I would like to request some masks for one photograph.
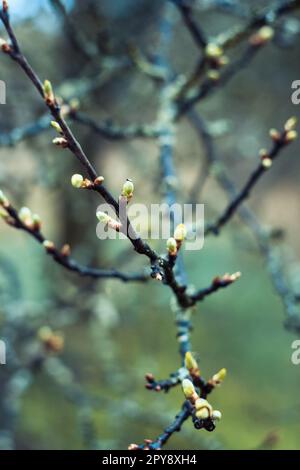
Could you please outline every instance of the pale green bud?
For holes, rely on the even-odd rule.
[[[74,174],[71,179],[71,183],[74,188],[81,188],[84,180],[82,175],[80,174]]]
[[[122,195],[128,198],[131,198],[133,194],[134,189],[134,185],[132,181],[128,179],[127,179],[123,186],[122,191]]]
[[[59,123],[55,121],[51,121],[51,125],[58,133],[62,134],[63,132],[61,127]]]
[[[195,393],[195,389],[193,383],[188,379],[184,379],[182,382],[182,386],[183,392],[186,398],[191,398]]]

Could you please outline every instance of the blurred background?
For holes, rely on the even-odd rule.
[[[122,449],[133,443],[156,437],[172,420],[182,403],[182,391],[176,388],[167,394],[149,392],[144,387],[144,374],[151,371],[157,378],[165,378],[178,368],[179,358],[169,289],[156,282],[124,284],[117,280],[102,281],[81,278],[57,266],[29,236],[0,223],[0,337],[8,343],[7,366],[0,366],[0,447],[23,449],[79,449],[83,448]],[[183,252],[190,282],[199,288],[208,286],[214,276],[228,272],[242,271],[241,280],[198,305],[193,318],[192,344],[203,374],[208,378],[223,366],[229,370],[226,382],[210,397],[214,407],[222,411],[223,418],[213,433],[197,432],[189,420],[166,448],[179,449],[225,448],[230,449],[252,449],[257,448],[300,449],[300,367],[291,363],[291,343],[298,336],[284,328],[284,308],[274,290],[253,236],[236,216],[219,237],[208,237],[200,252]],[[154,122],[159,104],[159,84],[142,73],[131,61],[127,46],[134,45],[150,58],[155,54],[160,19],[166,2],[157,0],[64,1],[65,13],[60,10],[60,2],[43,0],[27,2],[10,0],[11,17],[24,52],[42,79],[49,79],[64,99],[78,98],[81,109],[98,121],[111,119],[121,125]],[[1,55],[0,78],[7,83],[7,104],[0,107],[0,187],[16,207],[27,206],[42,217],[44,235],[58,246],[69,243],[74,257],[85,264],[135,272],[147,266],[147,260],[131,252],[129,241],[97,240],[95,211],[100,201],[90,192],[78,192],[70,184],[71,175],[82,171],[72,155],[53,146],[54,131],[49,128],[15,144],[6,137],[12,130],[34,123],[45,113],[43,102],[16,64]],[[208,124],[221,159],[232,179],[240,188],[257,163],[259,149],[270,145],[269,128],[281,128],[289,116],[299,114],[299,108],[291,103],[291,83],[299,78],[300,17],[293,14],[279,20],[273,41],[261,51],[250,65],[239,72],[228,84],[196,106]],[[248,203],[263,224],[283,229],[285,237],[275,246],[285,263],[285,274],[294,291],[300,295],[300,232],[299,145],[298,141],[285,150],[269,172],[259,181]],[[151,203],[161,201],[159,150],[156,139],[109,140],[74,122],[71,127],[113,194],[118,195],[126,177],[135,182],[134,202]],[[183,117],[178,126],[175,162],[180,183],[180,202],[187,202],[192,189],[205,170],[205,149],[188,120]],[[190,74],[200,54],[179,14],[175,12],[175,26],[169,60],[177,73]],[[195,10],[195,16],[208,36],[213,36],[246,20],[208,2],[198,1]],[[215,218],[226,205],[227,195],[218,187],[213,168],[207,177],[199,202],[205,204],[206,219]],[[64,347],[60,354],[50,354],[42,365],[27,366],[41,352],[37,332],[42,325],[63,333]],[[239,1],[241,9],[260,7],[273,2]],[[156,249],[163,252],[165,242],[150,241]],[[240,53],[238,48],[231,52],[233,58]]]

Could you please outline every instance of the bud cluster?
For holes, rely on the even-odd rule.
[[[29,229],[33,231],[39,231],[41,228],[41,220],[38,214],[33,214],[30,209],[26,207],[23,207],[19,210],[18,215],[19,219],[24,226]]]
[[[218,81],[220,77],[219,69],[223,67],[229,63],[229,59],[224,53],[223,49],[220,45],[213,43],[208,43],[205,49],[205,56],[207,61],[209,65],[209,69],[207,73],[208,78],[213,81]]]
[[[177,254],[181,246],[187,235],[187,229],[185,225],[184,224],[179,224],[176,228],[175,227],[174,236],[168,239],[166,244],[168,252],[170,256],[175,257]]]
[[[182,384],[183,392],[186,398],[191,404],[193,407],[193,413],[196,419],[201,421],[200,422],[202,428],[209,424],[208,421],[214,425],[214,422],[221,419],[222,416],[220,410],[214,410],[210,403],[205,399],[200,397],[195,388],[191,380],[187,379],[183,379]],[[201,423],[201,422],[205,421],[207,423]],[[208,426],[207,429],[211,429]]]

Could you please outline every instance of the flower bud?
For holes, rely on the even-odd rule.
[[[37,214],[33,214],[32,219],[33,229],[38,231],[39,230],[41,229],[42,222],[40,216]]]
[[[54,139],[52,140],[54,141],[52,141],[54,145],[64,148],[67,148],[68,146],[68,141],[63,137],[58,137]]]
[[[58,133],[63,134],[63,132],[61,127],[59,123],[55,121],[51,121],[51,125]]]
[[[198,371],[199,369],[197,362],[191,353],[191,352],[187,351],[185,355],[185,367],[190,371]]]
[[[49,104],[54,102],[54,95],[52,85],[50,81],[49,80],[45,80],[43,85],[44,97],[45,99]]]
[[[213,381],[219,384],[224,380],[227,374],[227,372],[226,368],[223,368],[212,377]]]
[[[217,421],[221,420],[222,416],[222,413],[218,410],[214,410],[212,413],[212,419]]]
[[[171,256],[175,256],[177,253],[177,243],[175,239],[175,238],[172,237],[167,240],[167,249],[169,253]]]
[[[298,135],[297,131],[295,130],[290,130],[286,133],[285,137],[285,141],[286,143],[290,143],[296,139]]]
[[[97,211],[96,216],[100,222],[117,231],[118,231],[121,229],[122,225],[121,223],[111,217],[106,213],[101,211]]]
[[[195,393],[195,389],[193,383],[188,379],[184,379],[182,382],[182,386],[183,392],[185,396],[187,399],[192,398]]]
[[[211,406],[207,400],[203,398],[198,398],[195,403],[195,406],[196,410],[199,410],[204,407],[211,408]]]
[[[61,255],[65,257],[69,257],[71,253],[71,249],[69,244],[65,244],[61,249]]]
[[[133,182],[129,179],[127,179],[123,186],[122,191],[122,196],[127,197],[125,198],[129,199],[133,196],[134,186]]]
[[[3,52],[7,53],[11,51],[11,47],[5,39],[1,38],[0,39],[0,47],[2,51]]]
[[[100,186],[104,181],[104,177],[102,176],[98,176],[94,181],[94,185],[96,186]]]
[[[261,162],[262,166],[266,169],[269,169],[272,165],[273,163],[271,158],[265,157],[267,158],[263,158]]]
[[[9,205],[9,202],[2,190],[0,190],[0,205],[4,207]]]
[[[71,98],[70,104],[69,102],[70,106],[70,107],[73,112],[75,112],[79,109],[80,105],[80,102],[78,98],[73,98],[72,100]]]
[[[273,129],[270,129],[269,134],[273,141],[276,142],[280,141],[281,139],[281,135],[279,131],[275,129],[271,128]]]
[[[57,332],[53,332],[51,328],[47,326],[42,326],[38,331],[38,337],[48,351],[55,353],[61,352],[64,346],[64,338],[62,334]]]
[[[268,26],[263,26],[263,27],[259,29],[256,33],[251,36],[249,41],[251,45],[259,47],[264,45],[272,39],[274,35],[274,30],[272,27]]]
[[[55,250],[55,246],[53,242],[48,240],[44,240],[43,242],[43,246],[44,246],[47,252],[53,252]]]
[[[261,160],[261,162],[264,168],[270,168],[272,165],[272,159],[271,159],[267,150],[263,148],[259,152]]]
[[[290,118],[286,121],[284,128],[286,132],[290,131],[295,129],[297,122],[297,117],[294,116]]]
[[[212,69],[207,72],[207,78],[212,81],[216,82],[220,79],[220,75],[219,71]]]
[[[205,54],[208,59],[215,59],[220,58],[223,54],[223,50],[219,45],[212,43],[208,43],[205,49]]]
[[[71,179],[71,183],[74,188],[81,188],[84,180],[82,175],[80,174],[74,174]]]
[[[209,418],[210,414],[208,408],[204,407],[202,408],[195,413],[197,418],[200,419],[204,420],[208,418]]]
[[[99,210],[96,214],[96,216],[101,223],[105,224],[109,223],[108,222],[111,218],[107,213],[100,211]]]
[[[174,234],[174,238],[177,242],[181,242],[186,238],[187,234],[187,230],[184,224],[179,224],[176,228]]]
[[[26,207],[23,207],[19,210],[18,215],[18,216],[20,220],[24,225],[28,226],[32,225],[33,221],[33,218],[32,213],[30,209]]]

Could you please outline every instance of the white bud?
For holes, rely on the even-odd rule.
[[[30,209],[26,207],[22,207],[19,211],[18,214],[19,218],[23,223],[28,221],[32,219],[32,213]]]
[[[74,188],[81,188],[84,180],[82,175],[80,174],[74,174],[71,179],[71,183]]]
[[[221,420],[222,417],[222,413],[218,410],[214,410],[212,414],[212,418],[213,420],[217,420],[217,421]]]

